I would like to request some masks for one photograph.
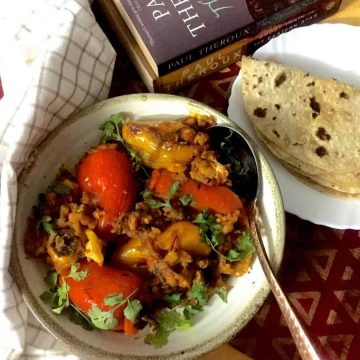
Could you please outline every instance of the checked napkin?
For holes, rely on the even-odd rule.
[[[4,97],[0,97],[0,156],[1,178],[0,209],[0,359],[33,358],[37,359],[76,358],[45,330],[29,312],[8,271],[17,191],[17,177],[30,154],[47,135],[73,113],[107,97],[112,77],[115,57],[115,52],[97,23],[91,10],[88,0],[34,0],[30,1],[13,0],[0,2],[0,75]]]

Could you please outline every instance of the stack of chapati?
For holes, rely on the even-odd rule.
[[[344,197],[360,197],[360,89],[356,88],[333,79],[326,79],[270,61],[262,61],[243,56],[241,65],[242,81],[242,92],[246,111],[251,120],[257,135],[276,157],[292,172],[306,183],[326,193]]]

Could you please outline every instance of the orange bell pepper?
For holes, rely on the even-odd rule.
[[[222,214],[230,213],[243,208],[243,204],[240,198],[232,190],[225,186],[210,186],[199,183],[191,179],[186,179],[181,185],[178,192],[179,196],[187,195],[191,195],[194,202],[194,208],[198,210],[208,209],[218,213],[224,213]],[[152,171],[151,179],[148,186],[151,191],[153,191],[156,196],[162,199],[166,199],[168,196],[169,189],[172,183],[177,180],[176,174],[173,173],[164,169]]]

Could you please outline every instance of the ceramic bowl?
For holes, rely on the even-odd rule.
[[[14,234],[11,265],[13,275],[30,309],[42,325],[59,340],[70,347],[70,351],[87,358],[106,359],[124,358],[129,359],[183,359],[196,357],[213,349],[228,341],[239,332],[254,315],[263,303],[270,290],[258,260],[255,258],[249,272],[239,278],[230,279],[232,288],[228,296],[228,303],[224,303],[216,296],[212,297],[205,310],[195,318],[194,326],[186,331],[176,331],[170,335],[168,344],[158,350],[144,343],[143,339],[146,329],[140,331],[136,337],[128,337],[120,333],[113,332],[87,331],[69,321],[67,317],[54,315],[48,306],[39,299],[39,295],[46,290],[43,278],[46,272],[45,266],[39,261],[26,258],[23,247],[23,240],[28,218],[40,192],[44,192],[47,187],[54,179],[59,168],[63,164],[73,166],[85,151],[99,142],[101,134],[98,129],[100,124],[113,113],[124,112],[136,119],[174,119],[195,113],[215,116],[218,123],[226,123],[234,125],[228,118],[208,106],[186,98],[171,95],[153,94],[135,94],[109,99],[79,112],[54,131],[31,156],[25,169],[20,176],[16,218],[16,228]],[[282,260],[284,244],[284,213],[281,196],[276,180],[267,161],[255,145],[255,151],[259,157],[263,179],[261,202],[265,246],[274,269],[277,270]]]

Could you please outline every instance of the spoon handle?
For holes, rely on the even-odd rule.
[[[259,232],[257,229],[255,217],[254,216],[250,224],[250,228],[259,260],[269,284],[291,333],[300,355],[303,360],[311,360],[320,359],[316,351],[304,329],[298,319],[280,286],[272,270]]]

